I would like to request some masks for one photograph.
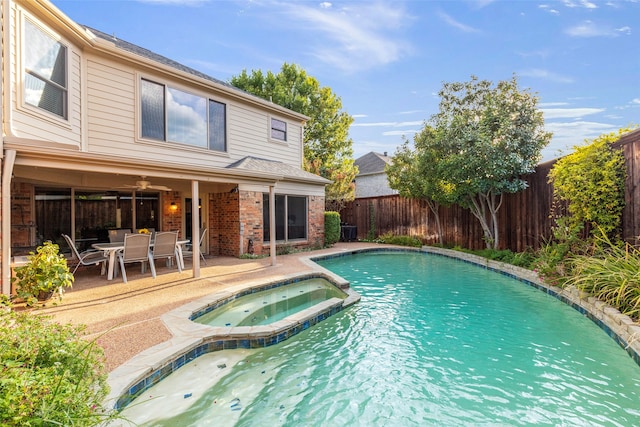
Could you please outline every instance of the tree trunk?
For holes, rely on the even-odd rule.
[[[426,201],[432,213],[434,214],[435,218],[438,235],[440,244],[444,247],[444,242],[442,228],[439,213],[439,203],[436,202],[430,199],[426,199]]]

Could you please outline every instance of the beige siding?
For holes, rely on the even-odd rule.
[[[23,76],[19,59],[21,48],[20,33],[21,18],[25,13],[15,3],[11,3],[10,62],[8,69],[11,77],[10,91],[12,98],[9,130],[17,137],[66,144],[73,148],[87,150],[91,153],[120,156],[132,159],[140,159],[200,167],[222,168],[247,156],[253,156],[281,162],[301,168],[302,148],[302,129],[299,122],[287,121],[288,142],[284,143],[270,139],[270,120],[274,112],[268,108],[226,96],[214,89],[204,93],[202,86],[192,88],[187,82],[164,76],[160,73],[135,68],[133,64],[116,58],[110,58],[94,53],[88,48],[76,46],[64,39],[60,40],[68,47],[68,120],[62,120],[37,108],[23,103],[21,84]],[[227,108],[227,153],[222,153],[187,145],[138,139],[139,127],[139,100],[136,94],[141,76],[207,97],[226,104]],[[273,117],[284,119],[276,113]]]
[[[16,5],[12,3],[11,12],[11,27],[10,36],[11,51],[9,68],[11,77],[11,97],[12,95],[10,126],[13,136],[80,146],[81,136],[81,96],[80,92],[81,58],[78,53],[78,49],[64,39],[60,41],[68,47],[68,120],[61,119],[36,107],[24,104],[21,85],[23,74],[18,56],[22,49],[20,37],[21,15]]]
[[[256,107],[236,103],[214,93],[195,92],[227,105],[227,153],[219,153],[200,148],[164,142],[145,141],[137,138],[139,130],[137,117],[139,109],[136,90],[140,77],[136,70],[118,63],[95,57],[87,60],[87,80],[88,100],[87,104],[89,145],[89,152],[159,160],[165,162],[214,167],[224,167],[247,156],[253,156],[280,161],[299,167],[301,149],[300,138],[300,126],[294,122],[288,124],[290,142],[286,144],[275,143],[269,140],[269,111],[259,111]],[[156,82],[184,88],[181,84],[155,76],[144,76]]]

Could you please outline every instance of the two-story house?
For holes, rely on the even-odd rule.
[[[180,236],[195,240],[203,227],[209,231],[202,250],[213,255],[270,254],[274,263],[278,244],[313,247],[324,245],[324,197],[327,180],[302,170],[304,116],[248,94],[214,78],[108,34],[75,23],[47,0],[6,0],[1,3],[2,105],[2,185],[1,214],[2,293],[10,293],[11,257],[25,254],[47,239],[62,243],[61,233],[71,235],[78,247],[106,239],[108,230],[149,228],[180,231]],[[199,264],[194,257],[193,275],[199,276]]]

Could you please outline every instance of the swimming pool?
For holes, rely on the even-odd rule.
[[[173,393],[181,405],[181,415],[150,421],[148,425],[385,425],[543,424],[554,425],[637,425],[640,421],[640,368],[602,329],[567,305],[512,278],[457,260],[420,253],[399,252],[358,254],[321,261],[323,266],[351,281],[351,286],[362,295],[361,303],[274,347],[217,355],[209,362],[203,356],[185,366],[143,396],[166,409],[168,394]],[[240,359],[237,365],[221,368],[220,357]],[[136,411],[151,413],[141,405],[124,411],[125,417]],[[202,372],[220,379],[204,384]]]

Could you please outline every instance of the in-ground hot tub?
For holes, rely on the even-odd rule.
[[[336,298],[340,300],[346,299],[348,295],[343,291],[324,278],[314,277],[265,290],[241,296],[216,308],[212,307],[211,311],[204,313],[193,319],[197,323],[217,327],[260,326],[274,323],[296,313],[314,306],[320,303]]]

